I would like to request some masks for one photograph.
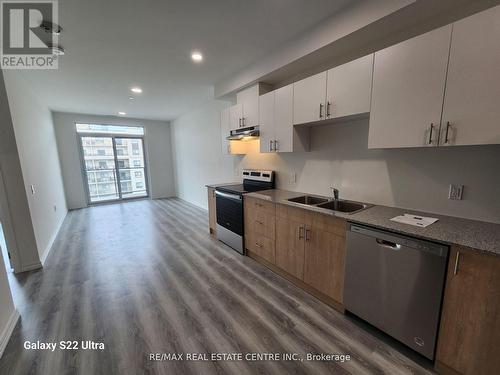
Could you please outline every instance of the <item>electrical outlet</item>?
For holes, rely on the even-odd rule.
[[[291,174],[290,172],[290,182],[291,184],[295,184],[297,181],[297,176],[296,172],[292,172]]]
[[[460,200],[462,199],[463,189],[463,185],[450,184],[449,187],[449,192],[448,199],[456,200]]]

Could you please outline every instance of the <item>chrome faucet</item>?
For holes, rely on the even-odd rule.
[[[334,200],[338,200],[339,198],[339,191],[338,189],[334,187],[330,187],[330,190],[331,188],[333,193],[334,199]]]

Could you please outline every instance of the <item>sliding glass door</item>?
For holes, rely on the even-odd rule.
[[[89,204],[143,197],[149,196],[148,191],[143,137],[107,136],[80,134],[83,167],[87,188]]]
[[[119,174],[120,183],[120,187],[122,198],[127,198],[144,197],[148,195],[146,184],[145,167],[143,141],[141,138],[115,138],[115,145],[117,160],[117,166]]]
[[[102,202],[120,199],[116,169],[115,155],[112,137],[81,136],[81,142],[83,153],[85,175],[87,180],[89,199],[90,203]]]

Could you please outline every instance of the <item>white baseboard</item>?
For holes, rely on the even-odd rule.
[[[61,219],[57,225],[57,229],[54,232],[47,246],[42,254],[43,255],[40,257],[40,261],[42,268],[45,264],[45,262],[59,233],[61,227],[67,215],[67,211],[66,213]]]
[[[17,309],[14,309],[5,327],[1,333],[0,338],[0,358],[1,358],[6,347],[9,341],[13,331],[20,317],[20,315]]]

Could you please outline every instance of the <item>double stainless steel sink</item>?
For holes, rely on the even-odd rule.
[[[300,205],[322,209],[326,210],[351,214],[355,213],[372,206],[367,204],[351,201],[339,199],[333,199],[329,198],[310,195],[305,195],[297,197],[287,199],[288,202],[294,203]]]

